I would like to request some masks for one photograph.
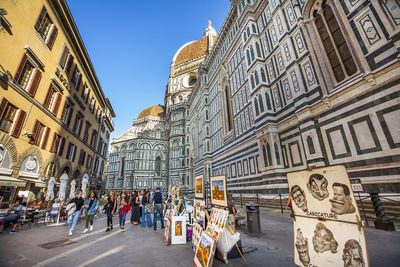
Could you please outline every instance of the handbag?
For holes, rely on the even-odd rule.
[[[149,204],[145,204],[144,207],[144,212],[145,214],[150,213],[150,205]]]

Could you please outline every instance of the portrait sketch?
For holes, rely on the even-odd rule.
[[[295,246],[298,253],[299,258],[301,262],[304,266],[308,266],[310,262],[309,252],[308,243],[308,239],[304,237],[303,238],[303,233],[302,233],[300,228],[298,228],[297,231],[296,241]]]
[[[323,175],[317,173],[313,173],[315,174],[310,175],[307,185],[307,187],[312,196],[316,199],[321,201],[327,197],[328,197],[329,193],[327,190],[328,185],[328,181],[327,180]]]
[[[351,199],[349,187],[347,185],[340,183],[335,183],[332,185],[333,193],[333,198],[329,200],[331,203],[331,207],[332,205],[331,211],[338,214],[342,214],[353,213],[355,212],[355,208],[353,204]]]
[[[335,239],[332,232],[322,223],[318,223],[314,232],[314,235],[312,240],[313,242],[313,246],[315,251],[319,253],[322,253],[326,251],[330,251],[332,253],[337,253],[338,243]]]
[[[356,240],[352,239],[350,239],[345,243],[342,256],[344,264],[344,267],[364,267],[365,263],[363,258],[363,254],[361,246]]]
[[[307,204],[307,202],[304,191],[297,185],[291,186],[290,193],[292,200],[298,208],[301,208],[304,212],[308,211]]]

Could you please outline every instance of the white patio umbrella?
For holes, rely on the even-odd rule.
[[[60,187],[58,195],[58,197],[61,202],[65,200],[66,187],[68,179],[69,179],[68,175],[65,173],[61,175],[60,180]]]
[[[86,176],[85,176],[83,180],[82,181],[82,197],[85,198],[86,196],[86,189],[88,182],[88,180]]]
[[[72,182],[70,184],[71,187],[69,197],[71,199],[75,197],[76,183],[75,179],[74,181],[73,179]]]
[[[51,177],[48,182],[47,190],[46,195],[45,201],[46,199],[46,201],[50,201],[54,199],[54,188],[55,182],[56,182],[54,177]]]

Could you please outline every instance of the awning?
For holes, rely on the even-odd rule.
[[[15,178],[8,176],[1,176],[0,174],[0,186],[12,186],[25,187],[26,185],[26,181]]]
[[[21,178],[21,179],[26,181],[29,182],[35,183],[35,187],[42,188],[47,186],[46,182],[36,179],[25,178]]]

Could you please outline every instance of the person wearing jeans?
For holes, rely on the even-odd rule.
[[[81,208],[82,208],[84,204],[84,200],[82,197],[82,191],[79,190],[76,195],[76,197],[71,200],[68,204],[74,203],[75,205],[75,211],[71,219],[69,220],[68,221],[68,225],[70,226],[69,235],[71,236],[76,226],[76,224],[78,220],[81,213]]]
[[[85,229],[83,232],[83,234],[88,232],[89,226],[89,221],[90,223],[90,231],[93,231],[93,223],[95,214],[98,207],[99,201],[96,193],[92,191],[89,196],[89,197],[86,201],[84,207],[83,205],[84,210],[83,212],[87,211],[86,212]]]
[[[154,230],[158,229],[157,228],[157,217],[158,213],[160,215],[161,223],[161,229],[164,229],[163,207],[164,203],[164,197],[160,191],[160,188],[156,188],[156,192],[154,193],[152,198],[151,201],[153,206],[154,224]]]
[[[127,197],[125,193],[122,193],[118,202],[119,212],[119,222],[121,231],[125,231],[124,227],[125,223],[125,220],[126,216],[130,209],[130,205],[127,199]]]

